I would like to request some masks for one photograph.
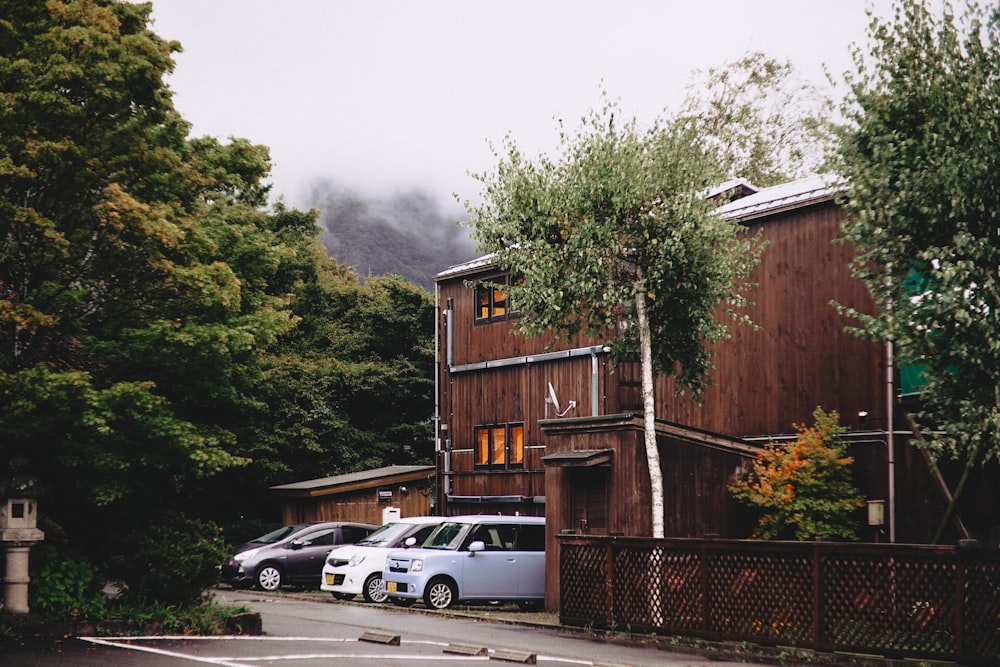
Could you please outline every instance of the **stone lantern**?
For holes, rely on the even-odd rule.
[[[44,539],[44,534],[37,526],[37,480],[30,476],[14,474],[0,484],[0,541],[6,553],[6,572],[4,578],[3,610],[8,613],[17,614],[27,614],[29,610],[28,600],[29,568],[29,551],[34,544]]]

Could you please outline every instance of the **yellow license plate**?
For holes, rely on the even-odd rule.
[[[334,585],[335,581],[335,575],[331,573],[328,573],[325,575],[326,579],[326,583],[329,585]]]
[[[392,593],[397,592],[397,583],[392,581],[388,581],[387,583],[386,581],[386,589],[388,593]]]

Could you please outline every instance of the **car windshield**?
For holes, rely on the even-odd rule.
[[[457,550],[471,529],[471,524],[448,522],[440,525],[428,538],[423,545],[424,548],[447,550]]]
[[[370,534],[365,538],[356,543],[358,546],[370,546],[387,547],[397,543],[399,539],[411,529],[412,524],[406,523],[391,523],[383,526]]]
[[[304,523],[297,525],[285,526],[252,540],[252,542],[257,543],[270,544],[277,543],[293,533],[305,527]]]

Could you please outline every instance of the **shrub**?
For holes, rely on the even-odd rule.
[[[105,582],[98,569],[90,563],[74,555],[51,546],[42,544],[34,547],[30,553],[29,562],[31,584],[29,588],[29,607],[45,620],[56,621],[76,619],[92,619],[101,617],[105,611],[106,597],[102,591]]]
[[[857,540],[857,523],[853,515],[856,510],[864,505],[863,498],[851,482],[850,467],[854,459],[847,455],[847,446],[841,436],[846,430],[838,424],[839,416],[836,410],[827,414],[818,406],[814,412],[815,425],[811,428],[799,423],[795,425],[798,436],[794,442],[770,444],[760,452],[751,472],[746,478],[736,480],[730,487],[730,492],[739,500],[752,507],[762,509],[763,513],[753,537],[764,539],[787,539],[806,540],[821,536]]]
[[[184,605],[200,601],[204,590],[219,581],[219,566],[229,554],[218,525],[211,522],[176,517],[137,529],[124,537],[118,544],[118,549],[108,560],[109,572],[124,584],[124,597],[133,602],[153,601],[169,605]]]

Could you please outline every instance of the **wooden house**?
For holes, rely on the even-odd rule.
[[[884,525],[870,525],[864,509],[857,514],[864,541],[928,541],[946,503],[945,487],[929,474],[926,459],[909,444],[912,434],[899,404],[887,347],[847,333],[848,323],[831,302],[869,312],[874,309],[864,285],[850,275],[851,246],[837,242],[844,213],[834,200],[837,192],[817,176],[758,191],[721,206],[718,214],[740,221],[750,235],[761,231],[768,245],[752,278],[759,284],[748,312],[758,327],[733,326],[731,339],[716,344],[712,383],[699,404],[677,394],[670,378],[656,379],[657,434],[664,477],[666,535],[676,537],[749,537],[754,523],[748,512],[733,502],[726,487],[745,471],[762,445],[794,437],[794,424],[811,424],[815,407],[838,412],[856,458],[855,483],[869,500],[883,503],[887,513]],[[436,298],[439,309],[438,417],[438,502],[444,515],[477,512],[546,515],[548,547],[555,548],[555,535],[565,532],[643,536],[651,534],[649,483],[642,434],[639,372],[637,364],[612,364],[604,341],[581,338],[552,346],[554,338],[526,338],[512,331],[517,314],[506,300],[507,280],[486,257],[445,270],[436,277]],[[984,484],[973,501],[999,507],[997,492]],[[995,511],[976,526],[980,534],[996,532],[1000,522]],[[558,590],[556,562],[549,566],[550,589]]]
[[[282,503],[282,520],[285,525],[319,521],[348,521],[376,524],[383,524],[383,513],[388,507],[398,511],[401,517],[433,515],[432,498],[435,476],[435,466],[398,465],[286,484],[271,487],[270,492]]]

